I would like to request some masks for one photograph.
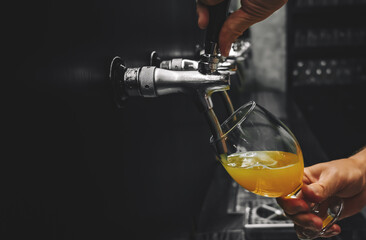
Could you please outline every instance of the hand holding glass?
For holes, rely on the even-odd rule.
[[[223,134],[220,140],[211,138],[211,144],[215,146],[215,141],[220,141],[224,142],[227,153],[218,155],[220,161],[226,170],[236,182],[246,189],[256,194],[268,197],[295,197],[295,194],[301,189],[304,167],[302,152],[298,142],[290,130],[280,121],[265,109],[254,102],[249,102],[241,107],[232,114],[221,126]],[[307,229],[297,229],[298,236],[303,239],[310,239],[321,236],[338,219],[343,207],[343,203],[339,198],[335,198],[323,204],[315,204],[312,209],[314,213],[323,218],[323,229],[319,232],[314,232]]]

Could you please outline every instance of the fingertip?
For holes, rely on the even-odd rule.
[[[302,214],[298,214],[292,217],[292,219],[296,225],[298,225],[302,227],[303,228],[308,229],[312,231],[315,231],[320,232],[323,227],[323,222],[321,218],[313,214],[309,213],[304,213]]]
[[[247,20],[247,18],[246,13],[239,9],[230,15],[226,20],[220,31],[219,39],[220,49],[223,56],[228,56],[230,51],[231,46],[240,35],[251,25]]]
[[[330,227],[332,228],[327,229],[332,232],[336,232],[340,233],[341,231],[341,227],[337,224],[335,224]]]
[[[201,20],[201,18],[199,18],[198,21],[198,27],[203,30],[207,28],[207,23],[206,25],[205,21]]]
[[[209,17],[204,15],[204,14],[199,14],[198,17],[198,24],[199,28],[203,30],[207,28],[209,22],[208,18]]]
[[[226,44],[228,43],[221,45],[220,43],[220,51],[222,56],[227,57],[228,57],[230,52],[231,46],[231,44]]]
[[[295,228],[296,232],[300,239],[313,239],[318,236],[321,231],[322,227],[322,220],[317,216],[313,214],[309,213],[305,214],[300,214],[295,216],[290,220],[293,220],[295,224]]]
[[[341,233],[341,229],[339,225],[335,224],[325,232],[322,237],[327,237],[327,238],[335,236],[340,234]]]
[[[311,219],[312,221],[312,227],[315,228],[315,229],[320,231],[323,227],[323,221],[320,217],[316,216]]]
[[[305,213],[310,211],[310,209],[308,205],[303,199],[295,198],[279,198],[278,197],[277,202],[283,209],[286,213],[288,215],[293,215],[301,213]]]
[[[209,21],[209,13],[207,7],[202,5],[198,3],[197,2],[197,7],[196,11],[198,16],[198,25],[200,29],[206,29],[208,25]]]
[[[225,25],[224,25],[220,32],[219,39],[219,45],[221,54],[225,57],[227,57],[229,54],[232,44],[236,39],[236,38],[226,27],[225,29]]]

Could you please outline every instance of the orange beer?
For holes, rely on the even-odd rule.
[[[249,191],[267,197],[282,197],[292,195],[301,188],[302,183],[304,164],[301,149],[298,154],[279,151],[254,151],[242,153],[235,153],[221,159],[221,162],[227,171],[236,182]]]

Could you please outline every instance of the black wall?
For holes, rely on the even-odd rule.
[[[109,63],[116,54],[124,58],[128,66],[147,66],[151,50],[157,50],[162,56],[189,57],[193,56],[196,44],[203,40],[203,34],[196,24],[195,0],[128,1],[124,0],[76,1],[58,1],[35,1],[14,2],[12,6],[4,6],[6,17],[6,50],[7,73],[3,82],[11,85],[5,89],[4,126],[5,150],[10,152],[2,161],[0,213],[1,239],[116,239],[161,239],[187,237],[192,233],[214,168],[216,164],[208,142],[210,134],[203,117],[196,109],[191,99],[185,96],[169,96],[158,99],[129,99],[124,109],[116,109],[112,99],[108,77]]]

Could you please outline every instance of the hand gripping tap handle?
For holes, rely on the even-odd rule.
[[[230,0],[224,0],[224,1],[216,5],[212,6],[208,6],[209,14],[209,23],[206,31],[205,48],[205,54],[213,55],[217,55],[218,53],[218,47],[219,35],[221,28],[223,25],[227,17],[228,13],[228,9],[230,4]]]

